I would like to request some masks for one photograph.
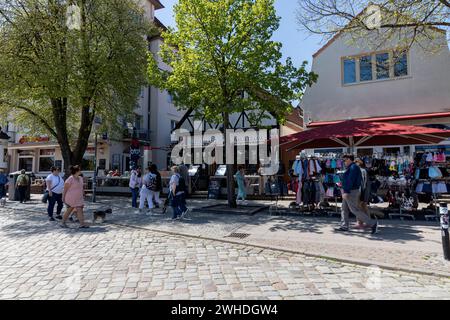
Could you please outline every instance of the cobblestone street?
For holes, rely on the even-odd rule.
[[[55,224],[44,220],[41,215],[10,210],[0,209],[0,299],[7,299],[429,299],[450,299],[450,279],[380,269],[376,267],[364,267],[274,250],[262,249],[251,246],[165,234],[142,229],[104,224],[81,231],[73,224],[70,229],[61,229]]]

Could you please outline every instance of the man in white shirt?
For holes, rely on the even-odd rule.
[[[56,221],[53,217],[53,213],[55,204],[58,203],[57,209],[57,213],[56,218],[60,220],[62,219],[61,213],[63,206],[62,196],[64,189],[64,180],[60,176],[61,168],[52,167],[51,170],[52,173],[46,178],[46,182],[47,190],[49,195],[48,200],[48,215],[50,221]]]
[[[139,191],[142,185],[141,168],[142,167],[136,167],[138,168],[132,170],[131,172],[129,185],[131,193],[132,193],[132,207],[134,208],[138,208],[137,201]]]

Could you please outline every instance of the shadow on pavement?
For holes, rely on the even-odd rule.
[[[0,229],[3,234],[8,237],[15,237],[22,238],[37,235],[43,235],[54,232],[56,230],[69,232],[73,233],[73,231],[88,233],[101,233],[108,232],[107,228],[102,226],[94,225],[87,229],[79,229],[79,223],[68,223],[69,228],[64,229],[59,226],[60,221],[58,220],[53,222],[49,221],[47,214],[40,214],[36,211],[31,212],[25,211],[20,212],[17,208],[11,216],[14,220],[13,222],[1,226]]]

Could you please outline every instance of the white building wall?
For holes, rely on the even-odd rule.
[[[171,142],[170,134],[172,130],[171,123],[173,121],[179,122],[184,115],[184,111],[178,111],[172,102],[169,93],[166,91],[162,91],[156,88],[152,87],[150,91],[150,103],[151,107],[150,116],[151,142],[152,147],[161,148],[166,148],[170,146]],[[150,161],[157,165],[158,169],[166,169],[167,165],[167,161],[168,151],[156,149],[151,152]],[[159,52],[163,40],[161,38],[157,38],[152,41],[150,46],[151,52],[155,53]],[[164,70],[169,70],[169,66],[163,63],[158,56],[158,63],[160,68]]]
[[[409,73],[407,77],[395,80],[393,79],[368,82],[346,85],[342,85],[342,65],[341,61],[342,57],[374,52],[368,46],[361,43],[354,45],[348,45],[348,38],[344,36],[339,37],[314,58],[311,70],[319,75],[318,83],[306,90],[302,103],[303,108],[312,121],[322,121],[341,120],[355,118],[437,112],[450,111],[450,55],[444,34],[438,33],[441,46],[437,53],[424,52],[417,44],[411,48],[408,61],[409,67]],[[396,43],[390,43],[375,51],[395,49]]]

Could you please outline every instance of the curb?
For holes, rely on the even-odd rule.
[[[450,279],[450,273],[442,273],[413,268],[408,269],[388,264],[371,262],[366,260],[352,259],[348,259],[337,256],[329,255],[322,255],[288,249],[276,246],[267,246],[249,242],[243,242],[228,240],[221,238],[216,238],[200,236],[171,231],[167,231],[149,228],[128,225],[117,223],[111,223],[109,224],[133,229],[144,230],[157,233],[175,236],[180,236],[203,240],[215,241],[232,244],[248,246],[265,250],[280,251],[286,253],[300,255],[332,261],[335,261],[343,263],[367,267],[376,266],[387,270],[418,274],[442,278],[443,277]]]
[[[248,246],[265,250],[278,251],[291,254],[302,255],[309,257],[317,258],[326,260],[367,267],[376,266],[387,270],[403,272],[450,279],[450,273],[438,272],[430,271],[419,268],[406,268],[384,263],[377,263],[362,259],[349,259],[338,256],[334,256],[329,254],[325,255],[321,255],[289,249],[277,246],[268,246],[250,242],[229,240],[221,238],[207,237],[172,231],[168,231],[150,228],[112,222],[108,222],[109,225],[119,226],[131,229],[150,231],[156,233],[174,236],[181,236],[195,239],[213,241],[232,244]],[[12,209],[15,210],[20,210],[24,212],[35,213],[42,213],[27,209]]]

